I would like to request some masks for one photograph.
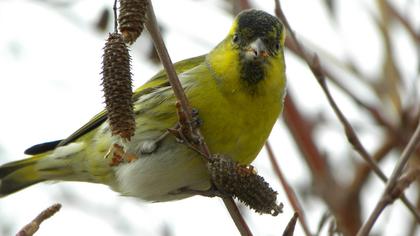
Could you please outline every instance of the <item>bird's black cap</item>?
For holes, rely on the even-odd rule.
[[[269,14],[263,11],[259,10],[252,9],[250,10],[246,10],[240,13],[237,17],[237,24],[238,24],[237,28],[238,32],[242,38],[246,38],[248,42],[258,38],[263,38],[268,36],[272,38],[280,39],[283,28],[282,24],[280,22],[276,17]]]

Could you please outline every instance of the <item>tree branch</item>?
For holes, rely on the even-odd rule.
[[[41,223],[52,216],[61,209],[61,204],[58,203],[51,206],[44,210],[34,219],[28,224],[21,229],[16,235],[17,236],[32,236],[39,228]]]
[[[296,36],[290,26],[281,8],[279,0],[275,0],[276,2],[276,8],[275,12],[282,21],[289,32],[291,37],[296,45],[298,50],[300,54],[302,54],[304,59],[308,65],[311,71],[317,80],[326,96],[331,107],[343,126],[346,135],[349,141],[355,149],[366,162],[370,165],[373,170],[380,178],[383,182],[387,182],[387,178],[385,175],[361,143],[359,139],[351,125],[338,106],[332,96],[329,90],[325,80],[325,75],[322,68],[318,56],[315,54],[310,60],[310,57],[298,40]],[[399,196],[405,205],[416,218],[419,223],[420,221],[420,215],[415,208],[408,200],[404,195]]]
[[[168,76],[169,81],[180,106],[180,110],[183,114],[183,116],[186,120],[185,125],[189,125],[188,130],[189,130],[200,139],[199,146],[200,144],[201,153],[204,153],[209,159],[211,155],[209,149],[204,140],[198,128],[192,126],[191,108],[189,106],[187,98],[180,82],[178,78],[161,35],[158,27],[155,14],[153,8],[151,0],[148,0],[149,4],[147,16],[149,20],[146,22],[146,26],[150,34],[153,39],[157,52],[162,63],[165,69]],[[222,199],[241,235],[252,235],[250,230],[245,221],[241,215],[237,207],[232,198],[227,199]]]
[[[361,189],[367,182],[366,180],[371,172],[371,168],[369,164],[365,162],[363,162],[356,167],[356,171],[355,176],[352,182],[349,187],[350,191],[354,193],[358,193]],[[382,159],[386,157],[387,155],[397,144],[395,139],[392,137],[386,139],[383,144],[378,148],[372,156],[373,160],[377,163],[379,163]]]
[[[269,159],[273,168],[273,169],[280,181],[293,208],[296,213],[299,217],[300,223],[304,231],[306,236],[310,236],[312,235],[307,224],[305,216],[303,209],[300,204],[294,191],[289,184],[286,179],[282,172],[274,154],[274,153],[268,140],[267,141],[265,145],[268,153]]]
[[[373,211],[369,216],[367,221],[363,224],[358,233],[357,236],[363,236],[368,235],[374,224],[386,206],[392,202],[392,198],[396,195],[392,193],[395,189],[398,179],[411,155],[415,150],[420,141],[420,126],[418,123],[416,130],[400,157],[388,181],[385,189],[380,199],[376,205]]]
[[[283,233],[283,236],[293,236],[294,234],[295,227],[297,220],[299,216],[299,214],[295,212],[291,219],[290,220]]]
[[[294,101],[293,96],[289,91],[285,99],[284,119],[287,127],[292,135],[298,148],[307,164],[312,175],[313,186],[318,195],[322,197],[336,218],[342,231],[346,233],[345,235],[354,235],[362,224],[361,219],[359,199],[350,194],[338,184],[332,174],[327,161],[327,157],[319,150],[314,141],[312,128],[310,122],[302,115]]]

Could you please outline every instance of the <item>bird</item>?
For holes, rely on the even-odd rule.
[[[156,202],[178,200],[196,195],[194,191],[210,191],[212,184],[206,165],[199,153],[182,143],[173,134],[165,135],[170,128],[176,126],[178,119],[175,107],[176,99],[165,71],[161,70],[147,82],[133,92],[133,106],[137,130],[125,146],[133,158],[129,161],[118,163],[108,157],[121,151],[119,146],[115,144],[116,137],[112,135],[106,110],[99,113],[79,129],[65,139],[47,142],[32,146],[25,151],[27,158],[0,165],[0,197],[4,197],[37,183],[48,181],[77,181],[104,184],[122,195],[141,199],[145,201]],[[198,111],[200,130],[211,153],[223,154],[239,164],[249,165],[261,150],[283,109],[283,103],[286,92],[286,78],[284,52],[285,30],[278,18],[261,10],[252,9],[242,11],[236,16],[226,37],[207,54],[179,61],[174,66],[191,107]]]

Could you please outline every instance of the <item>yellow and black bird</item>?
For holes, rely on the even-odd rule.
[[[80,181],[105,184],[123,195],[131,196],[150,201],[168,201],[192,196],[192,192],[181,192],[182,189],[205,191],[209,189],[211,185],[206,166],[199,154],[178,142],[173,135],[162,136],[168,128],[174,127],[178,119],[174,104],[176,100],[165,73],[161,71],[150,80],[134,92],[134,109],[136,116],[136,132],[127,145],[135,157],[131,162],[113,165],[110,158],[104,158],[112,151],[119,151],[113,147],[116,137],[112,136],[105,111],[101,112],[81,128],[65,139],[36,145],[26,150],[25,154],[32,155],[28,158],[0,166],[0,198],[39,182],[52,180],[73,181]],[[257,10],[245,10],[236,17],[226,38],[207,54],[177,62],[175,68],[191,105],[198,110],[202,123],[200,129],[212,153],[218,153],[228,156],[235,161],[242,164],[249,164],[254,160],[264,144],[282,110],[286,81],[284,55],[285,30],[277,18],[263,11]]]

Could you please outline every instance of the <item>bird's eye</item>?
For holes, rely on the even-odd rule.
[[[232,40],[233,43],[237,44],[239,42],[239,38],[238,34],[234,34]]]

